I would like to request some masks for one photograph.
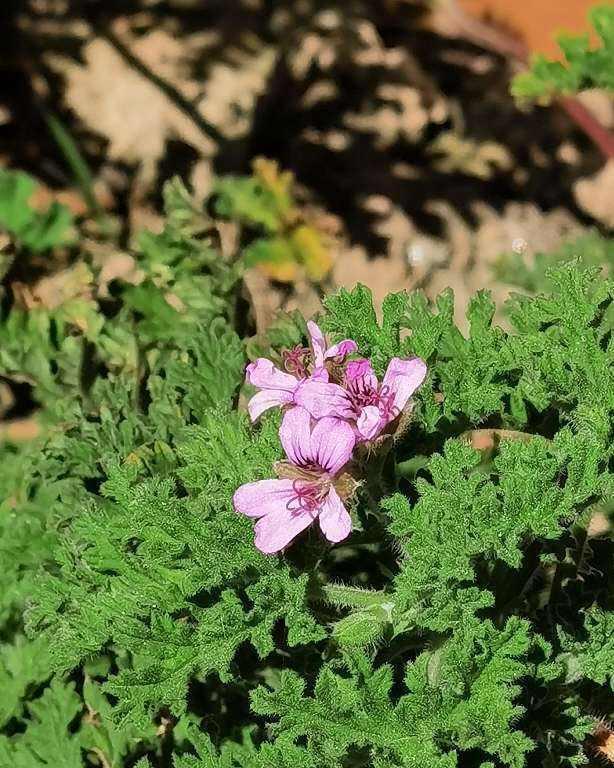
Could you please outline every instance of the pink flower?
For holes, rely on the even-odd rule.
[[[358,349],[356,343],[351,340],[344,340],[327,349],[324,335],[315,322],[309,321],[307,325],[311,342],[311,348],[297,346],[291,350],[287,350],[282,353],[285,372],[276,367],[267,358],[259,358],[247,366],[246,375],[247,382],[262,390],[252,397],[247,405],[252,422],[256,420],[263,412],[272,407],[294,404],[296,394],[304,382],[310,379],[326,382],[330,379],[325,365],[327,361],[342,362],[345,357]]]
[[[281,464],[280,479],[269,479],[243,484],[234,494],[233,503],[237,512],[259,519],[255,527],[255,546],[264,553],[271,554],[281,551],[300,533],[317,519],[323,533],[330,542],[338,542],[346,538],[351,530],[351,519],[335,487],[340,478],[341,472],[351,457],[355,442],[355,433],[348,423],[332,418],[325,418],[312,425],[309,412],[296,406],[285,414],[279,434],[289,462]]]
[[[427,368],[425,362],[419,358],[406,359],[392,358],[380,385],[369,360],[363,359],[351,361],[346,366],[343,386],[325,381],[312,380],[305,383],[296,394],[295,402],[310,412],[315,419],[333,417],[355,422],[359,440],[372,440],[404,410],[410,398],[426,378]]]

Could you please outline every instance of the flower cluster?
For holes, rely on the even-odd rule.
[[[369,360],[361,358],[347,360],[359,350],[355,341],[348,339],[328,348],[319,326],[310,321],[308,325],[311,347],[297,347],[282,354],[284,370],[275,367],[270,360],[260,358],[247,366],[246,380],[260,391],[251,398],[247,408],[253,422],[268,408],[279,406],[287,408],[278,434],[288,460],[277,465],[278,478],[245,483],[234,494],[234,506],[239,513],[258,519],[255,528],[255,544],[263,553],[272,554],[280,551],[317,519],[323,533],[330,542],[340,542],[351,532],[351,519],[343,501],[348,483],[347,467],[357,443],[373,441],[402,413],[413,394],[425,379],[427,368],[422,359],[392,359],[380,384]]]

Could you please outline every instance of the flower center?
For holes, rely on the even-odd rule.
[[[295,495],[287,502],[287,509],[292,512],[299,513],[305,512],[312,513],[316,512],[321,507],[325,500],[330,488],[330,480],[326,479],[322,479],[317,482],[307,482],[300,480],[294,480],[292,486]]]
[[[292,480],[293,495],[286,504],[286,508],[290,511],[297,514],[305,512],[311,513],[315,516],[328,495],[333,479],[326,471],[314,464],[308,462],[301,466],[284,461],[276,462],[275,469],[278,477]]]
[[[300,379],[307,378],[312,361],[312,355],[310,349],[298,345],[291,349],[282,351],[282,361],[286,371]]]
[[[394,403],[395,395],[387,385],[383,385],[380,389],[379,394],[380,401],[379,406],[380,411],[385,418],[390,421],[395,418],[400,414],[400,410]]]
[[[368,406],[374,406],[378,408],[382,417],[390,421],[398,415],[398,410],[394,405],[394,394],[386,384],[378,389],[364,376],[360,376],[346,383],[346,390],[353,408],[358,416],[362,409]]]

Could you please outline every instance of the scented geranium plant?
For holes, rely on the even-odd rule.
[[[0,766],[23,768],[360,768],[528,768],[581,765],[611,756],[614,670],[613,543],[610,522],[613,504],[614,285],[596,270],[565,265],[550,273],[548,289],[534,297],[516,297],[508,304],[509,329],[493,325],[494,305],[486,292],[471,299],[464,332],[455,325],[453,295],[446,291],[432,306],[421,293],[388,295],[379,322],[366,286],[328,296],[316,326],[295,315],[279,317],[264,339],[241,339],[234,328],[240,272],[223,260],[192,220],[194,209],[181,194],[169,201],[169,220],[163,234],[145,236],[134,256],[146,275],[140,286],[118,285],[113,312],[102,312],[85,341],[71,325],[55,323],[43,387],[36,388],[44,430],[33,443],[3,445],[0,600]],[[8,308],[1,329],[15,350],[31,322]],[[163,300],[170,286],[159,282],[164,274],[184,300],[181,312]],[[13,375],[21,359],[12,355],[6,375]],[[25,356],[29,376],[39,369]],[[41,314],[37,332],[51,319]]]

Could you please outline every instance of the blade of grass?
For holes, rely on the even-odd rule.
[[[95,218],[103,231],[108,233],[110,229],[108,217],[97,200],[94,191],[94,179],[89,167],[78,147],[73,137],[57,116],[50,112],[46,112],[45,118],[51,133],[62,153],[70,169],[88,207],[90,215]]]

